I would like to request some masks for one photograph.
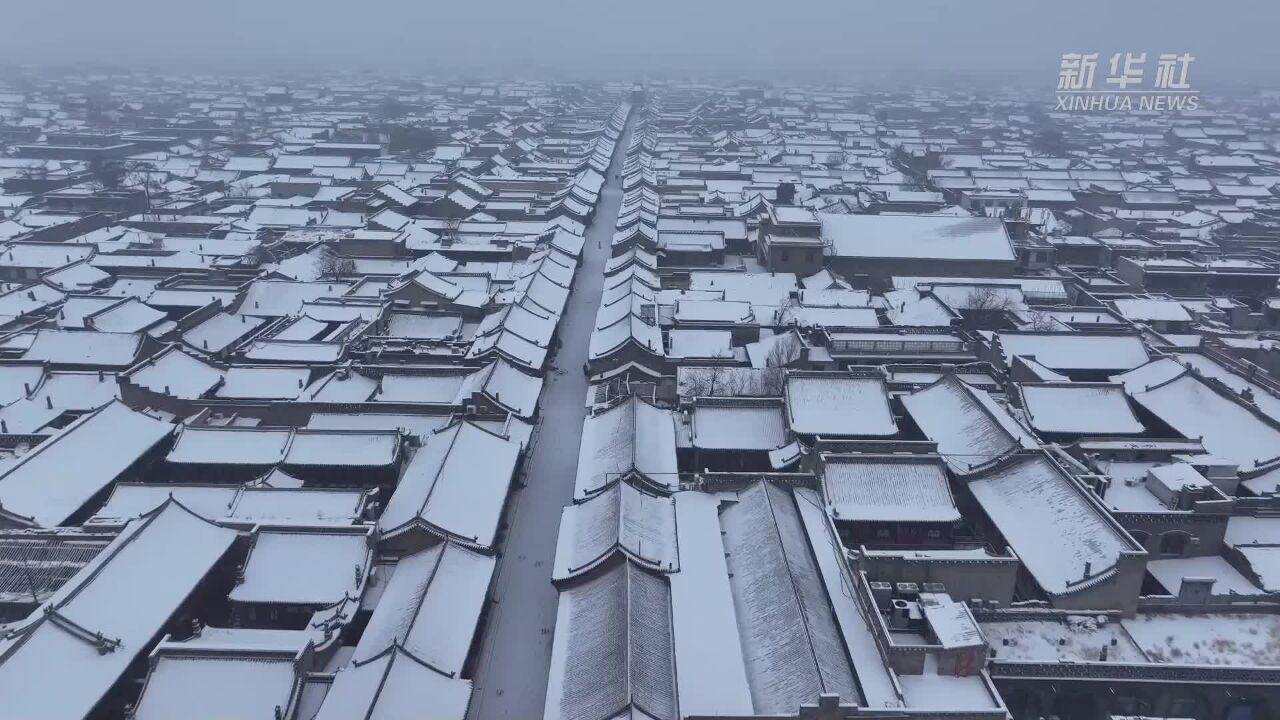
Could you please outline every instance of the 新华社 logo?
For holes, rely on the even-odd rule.
[[[1103,71],[1099,73],[1099,53],[1066,53],[1062,55],[1057,86],[1055,111],[1075,112],[1144,110],[1149,111],[1196,110],[1199,106],[1199,95],[1189,82],[1189,71],[1196,58],[1189,53],[1176,54],[1170,53],[1160,54],[1154,64],[1154,72],[1148,74],[1147,53],[1114,53],[1103,65]]]

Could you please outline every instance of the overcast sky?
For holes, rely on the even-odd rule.
[[[1199,87],[1240,79],[1275,88],[1280,46],[1273,37],[1280,24],[1278,0],[1164,0],[973,0],[969,2],[934,0],[543,0],[321,0],[6,0],[0,12],[0,62],[44,64],[67,62],[234,72],[302,71],[381,68],[403,72],[640,78],[644,76],[798,78],[857,81],[906,74],[913,79],[1014,76],[1053,85],[1063,52],[1148,52],[1150,68],[1155,54],[1191,52],[1196,58],[1191,78]]]

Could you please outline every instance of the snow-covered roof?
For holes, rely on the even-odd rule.
[[[10,628],[10,635],[0,642],[0,696],[4,697],[5,712],[16,717],[85,718],[150,645],[185,600],[234,543],[237,532],[211,524],[171,501],[150,515],[130,523],[114,541],[25,621]]]
[[[1150,298],[1123,298],[1112,301],[1112,305],[1120,315],[1129,320],[1139,322],[1161,321],[1170,322],[1191,322],[1192,318],[1182,304],[1173,300]]]
[[[799,290],[798,278],[794,273],[784,272],[755,273],[731,271],[708,270],[704,271],[696,270],[690,272],[689,289],[697,291],[713,291],[722,292],[725,300],[732,301],[744,301],[756,304],[785,304],[793,291]]]
[[[562,512],[553,576],[553,580],[563,580],[582,574],[604,561],[617,550],[646,567],[665,572],[679,571],[676,537],[674,504],[671,498],[644,493],[625,481],[614,484],[604,491],[568,506]]]
[[[694,447],[712,450],[774,450],[787,444],[787,432],[781,403],[776,401],[757,401],[751,400],[736,402],[725,399],[704,399],[695,403],[691,416],[691,440]]]
[[[298,314],[304,303],[313,301],[322,297],[337,297],[348,291],[352,285],[347,283],[318,281],[314,282],[303,282],[280,280],[260,279],[252,282],[248,285],[244,298],[238,308],[240,313],[256,317],[285,317]]]
[[[496,404],[519,417],[527,419],[533,417],[537,409],[537,403],[543,387],[542,379],[527,374],[517,369],[502,357],[469,376],[458,392],[457,404],[464,404],[472,393],[480,393]]]
[[[368,402],[373,399],[380,386],[379,379],[364,375],[359,372],[352,372],[349,368],[343,367],[319,378],[305,389],[304,397],[315,403],[335,403],[339,404]]]
[[[399,645],[442,674],[459,675],[467,658],[485,606],[487,595],[497,558],[480,554],[453,543],[443,542],[399,560],[355,649],[352,659],[358,662],[374,658],[393,645]]]
[[[224,464],[273,465],[282,461],[292,435],[292,430],[288,428],[257,428],[184,426],[181,430],[176,441],[166,457],[166,462],[178,464]]]
[[[37,331],[28,349],[23,355],[24,360],[41,362],[53,365],[61,365],[123,368],[133,364],[139,353],[144,336],[140,334],[103,332],[84,330],[64,330],[44,328]]]
[[[1186,373],[1188,369],[1172,358],[1164,357],[1153,361],[1127,372],[1112,376],[1111,380],[1120,382],[1131,396],[1166,383]]]
[[[394,312],[389,314],[386,335],[392,337],[418,339],[444,339],[459,336],[463,322],[462,316],[451,314]]]
[[[86,317],[86,326],[100,332],[123,333],[141,332],[158,324],[166,319],[166,314],[135,299],[130,298]]]
[[[792,372],[787,373],[785,393],[789,427],[795,433],[828,437],[850,436],[883,437],[897,435],[898,429],[889,406],[887,389],[883,379],[876,377],[863,377],[840,373]]]
[[[1201,440],[1206,451],[1249,468],[1280,456],[1280,429],[1234,398],[1219,392],[1172,360],[1160,360],[1167,372],[1164,376],[1180,371],[1173,379],[1156,378],[1162,384],[1149,384],[1130,373],[1113,378],[1122,381],[1133,400],[1185,437]],[[1157,365],[1153,363],[1142,371]]]
[[[328,528],[323,530],[285,529],[260,530],[255,533],[253,543],[244,567],[242,579],[231,591],[230,598],[234,602],[283,604],[322,607],[333,606],[347,597],[358,598],[363,592],[373,558],[372,527]]]
[[[1009,235],[1001,219],[928,215],[856,215],[819,213],[823,238],[831,244],[832,253],[838,257],[855,257],[1006,261],[1011,263],[1015,258]]]
[[[183,333],[182,340],[192,348],[212,353],[220,352],[250,334],[255,332],[269,321],[266,317],[220,313],[212,316]]]
[[[1066,618],[1062,620],[1055,619],[984,622],[980,626],[996,652],[995,658],[999,662],[1046,662],[1077,661],[1098,662],[1103,647],[1107,648],[1107,662],[1126,663],[1145,663],[1149,661],[1122,624],[1109,622],[1100,624],[1090,618]]]
[[[97,526],[121,525],[160,506],[171,496],[198,515],[212,521],[234,525],[282,525],[305,526],[328,525],[352,525],[360,517],[368,498],[368,491],[353,489],[190,484],[168,483],[163,484],[119,483],[114,489],[106,504],[85,523]]]
[[[607,325],[598,325],[591,334],[589,358],[593,360],[605,358],[622,349],[630,343],[657,356],[664,355],[661,329],[654,323],[649,322],[634,313],[628,313],[618,320]],[[599,313],[607,312],[606,306],[602,305]]]
[[[467,375],[453,373],[424,375],[385,374],[378,384],[377,393],[371,398],[379,402],[400,403],[416,403],[446,405],[455,405],[461,391],[467,383]],[[343,382],[350,383],[351,379]]]
[[[559,320],[558,316],[532,303],[521,302],[507,306],[486,316],[481,322],[468,352],[467,358],[482,357],[489,353],[496,353],[523,367],[539,371],[544,365],[550,342]]]
[[[1143,435],[1145,426],[1138,420],[1129,404],[1122,385],[1118,383],[1069,383],[1022,384],[1018,386],[1027,418],[1032,428],[1040,432],[1091,435]]]
[[[826,455],[824,459],[822,482],[833,517],[840,521],[896,522],[925,522],[946,523],[960,520],[940,459],[886,456]]]
[[[720,324],[751,323],[755,321],[751,303],[746,301],[696,300],[675,300],[673,315],[677,324],[687,323],[692,324],[713,323]]]
[[[931,295],[923,295],[915,289],[905,288],[886,292],[884,296],[886,317],[893,325],[920,327],[948,327],[959,318],[956,313]]]
[[[500,518],[513,478],[521,446],[467,421],[454,423],[425,438],[425,445],[417,450],[407,466],[379,522],[385,539],[415,527],[477,547],[490,548],[494,542]]]
[[[1252,395],[1251,401],[1265,414],[1273,420],[1280,421],[1280,394],[1270,388],[1260,384],[1226,366],[1221,362],[1202,354],[1194,352],[1184,352],[1175,354],[1176,361],[1189,367],[1202,376],[1216,379],[1232,390],[1243,395],[1247,389]]]
[[[732,343],[732,332],[728,330],[703,330],[673,329],[668,332],[669,345],[668,356],[674,359],[686,360],[695,359],[731,359],[735,357],[735,350]]]
[[[755,714],[787,714],[824,693],[837,693],[845,703],[861,701],[850,660],[820,570],[816,562],[795,499],[790,491],[767,481],[755,483],[739,493],[736,502],[725,505],[721,512],[724,545]]]
[[[222,398],[240,399],[293,400],[300,396],[310,376],[309,368],[291,367],[269,367],[233,366],[224,373],[223,384],[216,389],[215,396]]]
[[[386,467],[396,463],[400,456],[400,439],[397,433],[369,431],[322,431],[301,429],[295,431],[284,458],[284,464],[289,465],[360,467]]]
[[[10,433],[52,433],[64,413],[90,412],[106,405],[121,395],[115,374],[86,371],[51,370],[30,384],[30,392],[25,384],[28,378],[13,378],[19,382],[13,389],[22,395],[20,399],[0,409],[0,428]]]
[[[671,412],[652,405],[634,395],[606,410],[587,417],[583,422],[575,488],[575,498],[586,497],[633,473],[638,473],[648,483],[658,489],[674,489],[678,484],[674,417]]]
[[[930,386],[902,398],[903,405],[911,417],[929,439],[936,443],[939,452],[956,472],[966,473],[1017,450],[1038,447],[1038,441],[984,391],[971,387],[953,374],[948,374]]]
[[[1280,667],[1280,649],[1273,639],[1280,630],[1280,618],[1271,613],[1204,613],[1176,613],[1142,614],[1122,621],[1124,629],[1151,662],[1202,666],[1209,665],[1247,667]]]
[[[560,592],[543,720],[613,720],[619,717],[642,717],[654,720],[677,720],[677,697],[671,620],[670,589],[665,579],[623,560],[580,584]]]
[[[338,362],[343,356],[345,349],[344,342],[296,341],[290,341],[270,339],[260,339],[252,342],[241,351],[244,358],[254,361],[269,362],[289,362],[313,364],[332,363]]]
[[[127,471],[140,458],[172,433],[175,425],[134,411],[118,401],[114,401],[99,410],[79,418],[57,435],[38,445],[0,472],[0,506],[5,514],[18,518],[19,522],[53,528],[64,523],[96,495]]]
[[[1011,364],[1013,356],[1033,356],[1038,363],[1052,370],[1065,372],[1080,371],[1104,371],[1117,372],[1136,368],[1148,362],[1150,356],[1138,335],[1107,335],[1092,333],[1053,332],[1049,333],[1020,333],[1000,332],[997,337],[1005,365]]]
[[[834,330],[850,328],[874,328],[880,325],[876,312],[873,308],[859,307],[815,307],[799,305],[791,305],[780,308],[776,314],[775,324],[782,326],[794,326],[806,328],[822,327]]]
[[[134,710],[135,720],[166,720],[177,717],[199,720],[222,720],[235,717],[272,717],[276,707],[286,711],[293,706],[301,689],[301,651],[289,649],[274,650],[254,646],[252,650],[232,647],[222,648],[197,640],[191,643],[162,643],[150,660],[148,675]]]
[[[244,465],[274,465],[278,463],[308,466],[386,467],[399,461],[399,434],[388,431],[360,431],[318,430],[272,427],[252,427],[184,426],[166,458],[167,462],[177,464]]]
[[[1123,534],[1096,505],[1085,496],[1085,491],[1042,454],[1014,459],[970,482],[968,487],[980,505],[1038,583],[1046,592],[1057,595],[1069,593],[1082,583],[1115,570],[1121,553],[1135,550]]]
[[[180,350],[176,345],[151,358],[128,372],[127,377],[133,384],[170,397],[189,400],[203,397],[220,384],[223,379],[224,371]]]
[[[1180,593],[1183,580],[1189,578],[1211,578],[1215,580],[1211,591],[1213,595],[1261,595],[1265,592],[1243,575],[1221,555],[1169,558],[1148,561],[1146,570],[1171,594],[1176,595]],[[1248,554],[1242,551],[1246,560],[1252,562]],[[1273,578],[1273,586],[1267,589],[1276,590]]]
[[[470,703],[472,690],[471,681],[448,677],[435,670],[403,648],[392,646],[376,657],[353,663],[338,670],[314,720],[351,720],[355,718],[397,719],[411,713],[422,720],[464,720]]]
[[[985,642],[975,620],[965,604],[954,600],[946,593],[924,592],[919,595],[919,604],[927,622],[932,635],[943,648],[950,649],[964,647],[982,646]]]
[[[753,709],[740,639],[719,521],[720,498],[710,493],[687,491],[674,494],[681,571],[669,575],[680,709],[684,715],[751,715]]]

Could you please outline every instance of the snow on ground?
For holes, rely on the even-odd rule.
[[[1006,621],[981,623],[981,627],[995,653],[996,662],[1099,662],[1103,647],[1108,648],[1107,662],[1147,662],[1142,652],[1120,625],[1110,622],[1100,625],[1092,617],[1072,616],[1068,623],[1049,620]]]
[[[1247,389],[1252,392],[1254,404],[1264,413],[1273,419],[1280,421],[1280,398],[1265,388],[1231,372],[1225,367],[1206,356],[1196,353],[1178,353],[1176,356],[1178,361],[1191,367],[1207,377],[1216,378],[1237,392]]]
[[[474,676],[476,688],[468,716],[472,720],[500,720],[531,715],[544,706],[557,608],[557,592],[547,579],[554,557],[560,513],[572,496],[580,437],[572,428],[581,428],[585,413],[586,378],[578,371],[586,357],[603,283],[603,269],[621,202],[621,182],[608,173],[609,180],[601,193],[595,219],[587,231],[583,263],[576,276],[573,294],[569,297],[560,330],[562,347],[554,362],[568,372],[548,375],[539,411],[542,417],[538,439],[525,462],[527,486],[512,496],[507,545],[510,549],[502,558],[494,584],[493,597],[505,599],[494,606],[477,658]],[[629,128],[619,139],[610,173],[620,167],[630,136]]]
[[[952,711],[979,711],[996,709],[1001,706],[983,675],[955,676],[937,674],[936,656],[930,655],[926,657],[924,674],[916,675],[898,674],[908,708],[915,710],[930,709]]]
[[[1177,558],[1149,561],[1147,567],[1152,576],[1172,594],[1178,595],[1184,578],[1214,578],[1216,581],[1212,589],[1213,595],[1227,595],[1233,593],[1248,595],[1260,595],[1262,591],[1220,556],[1205,556],[1201,557]]]
[[[1160,615],[1142,615],[1122,623],[1135,642],[1153,661],[1189,665],[1280,666],[1280,616],[1264,614],[1164,614]]]

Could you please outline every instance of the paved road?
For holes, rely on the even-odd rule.
[[[542,717],[558,596],[550,581],[561,510],[572,499],[587,387],[582,368],[587,358],[590,336],[602,292],[603,272],[621,203],[621,181],[613,178],[621,169],[632,128],[630,119],[614,152],[592,225],[587,229],[583,263],[576,273],[572,292],[558,329],[562,344],[554,365],[563,372],[549,372],[540,402],[541,422],[526,462],[526,486],[514,494],[504,554],[499,564],[494,593],[498,603],[492,608],[475,671],[475,691],[468,720],[517,720]]]

